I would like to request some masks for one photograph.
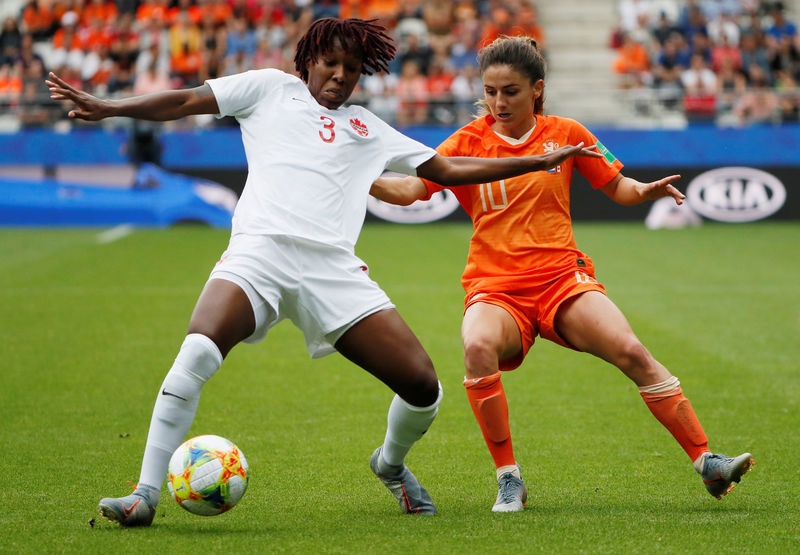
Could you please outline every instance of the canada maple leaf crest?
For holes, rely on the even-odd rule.
[[[349,121],[354,130],[361,136],[367,137],[368,133],[368,129],[366,125],[361,122],[358,118],[354,118]]]

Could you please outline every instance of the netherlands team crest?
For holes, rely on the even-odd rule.
[[[559,143],[551,139],[550,139],[543,142],[543,152],[548,153],[553,152],[559,148]],[[549,173],[561,173],[562,169],[560,165],[546,171]]]
[[[359,135],[364,137],[368,136],[368,129],[366,125],[361,122],[356,118],[352,118],[354,119],[349,120],[351,126]]]

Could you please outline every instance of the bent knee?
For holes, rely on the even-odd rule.
[[[198,334],[206,337],[212,341],[215,344],[222,354],[224,358],[230,350],[235,346],[236,342],[228,337],[228,334],[224,331],[209,325],[199,325],[195,322],[191,322],[187,330],[187,335]]]
[[[427,367],[412,373],[411,374],[403,387],[403,392],[398,392],[401,398],[413,406],[422,407],[426,407],[435,403],[439,396],[440,387],[439,382],[432,363]]]
[[[479,377],[491,374],[498,370],[499,358],[496,347],[488,340],[482,337],[464,339],[464,360],[467,377]]]
[[[642,373],[647,371],[654,366],[655,361],[650,353],[642,343],[634,335],[627,337],[618,345],[615,364],[626,372]]]

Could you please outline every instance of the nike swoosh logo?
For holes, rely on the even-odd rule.
[[[122,505],[123,512],[125,517],[129,517],[135,508],[141,500],[136,500],[130,507],[126,507],[124,503]]]
[[[180,399],[180,400],[187,401],[187,399],[173,393],[169,392],[164,388],[161,393],[162,395],[167,396],[171,396]]]
[[[291,99],[297,101],[305,103],[307,103],[308,102],[304,100],[296,97],[291,97]]]

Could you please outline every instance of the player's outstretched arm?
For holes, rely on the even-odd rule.
[[[648,183],[643,183],[619,173],[615,178],[600,189],[616,202],[623,205],[634,205],[649,200],[654,200],[665,197],[672,197],[677,205],[681,205],[686,196],[671,184],[676,181],[682,176],[673,175]]]
[[[535,171],[544,171],[557,166],[573,156],[599,157],[603,156],[596,150],[596,145],[586,146],[582,142],[577,145],[568,145],[546,154],[534,156],[501,158],[459,157],[444,157],[437,154],[417,168],[417,175],[445,186],[455,186],[489,182],[512,177]]]
[[[396,205],[407,206],[427,195],[427,190],[422,180],[416,177],[410,176],[399,177],[397,176],[384,176],[377,179],[373,184],[370,191],[371,195],[381,201]]]
[[[73,87],[61,79],[51,71],[46,82],[53,100],[70,101],[75,104],[75,108],[69,111],[68,117],[90,121],[98,121],[107,117],[121,116],[154,121],[165,121],[179,119],[186,116],[198,114],[217,114],[219,110],[216,100],[211,89],[207,84],[191,89],[165,91],[116,100],[98,98]]]

